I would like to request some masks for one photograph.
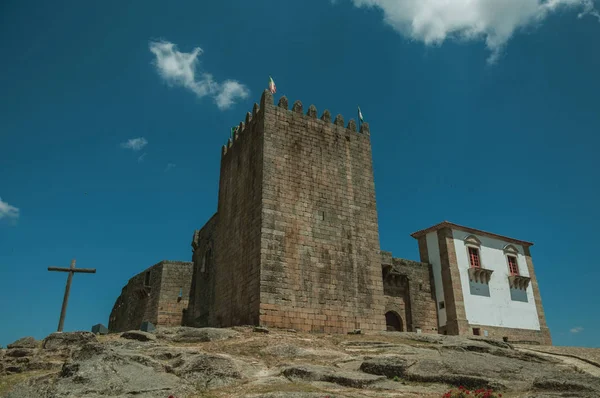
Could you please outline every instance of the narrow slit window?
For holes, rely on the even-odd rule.
[[[209,271],[209,267],[211,267],[212,254],[212,250],[209,248],[205,253],[202,264],[201,271],[201,272],[206,273],[210,272]]]
[[[150,287],[150,273],[148,270],[145,274],[144,286],[148,287],[149,285]]]
[[[519,275],[519,272],[517,258],[513,256],[507,256],[509,269],[511,275]]]
[[[479,252],[478,248],[470,247],[468,249],[470,264],[471,267],[476,268],[480,268],[481,266]]]

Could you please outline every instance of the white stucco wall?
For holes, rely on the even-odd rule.
[[[432,266],[435,292],[437,303],[436,303],[438,310],[438,318],[439,326],[441,327],[446,325],[446,309],[439,309],[439,303],[444,300],[444,294],[441,270],[441,264],[437,231],[427,233],[426,238],[429,261]]]
[[[453,237],[460,274],[467,320],[470,324],[485,325],[501,327],[540,330],[539,320],[534,300],[531,283],[527,290],[527,302],[515,301],[511,300],[509,281],[508,282],[509,271],[505,254],[503,248],[510,243],[457,230],[453,230]],[[490,297],[475,295],[470,294],[468,270],[470,265],[464,239],[473,234],[481,241],[480,254],[481,263],[483,267],[494,271],[489,282]],[[522,246],[511,243],[518,251],[518,265],[520,275],[529,276],[528,270]]]

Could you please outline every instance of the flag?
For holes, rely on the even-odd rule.
[[[270,81],[269,84],[269,91],[272,93],[270,94],[275,94],[276,92],[276,87],[274,82],[272,78],[269,76]]]
[[[364,121],[363,118],[363,116],[361,112],[360,107],[358,107],[358,117],[361,123]]]

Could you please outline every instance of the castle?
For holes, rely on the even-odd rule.
[[[319,119],[312,104],[305,113],[302,104],[297,100],[290,109],[284,96],[275,107],[272,93],[266,91],[222,150],[217,213],[199,230],[194,232],[192,262],[162,261],[133,277],[123,289],[110,315],[109,330],[116,331],[138,329],[144,320],[160,325],[214,326],[258,325],[327,333],[346,333],[355,329],[366,331],[394,330],[455,335],[475,335],[541,344],[552,344],[529,251],[532,243],[446,222],[412,233],[419,246],[420,262],[395,258],[380,249],[369,125],[364,122],[358,130],[354,119],[345,126],[341,114],[333,122],[327,109]]]

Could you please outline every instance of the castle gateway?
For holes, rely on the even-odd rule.
[[[412,234],[419,244],[420,262],[400,259],[380,250],[369,125],[365,123],[358,129],[353,119],[346,126],[340,114],[333,121],[328,110],[319,118],[312,104],[305,113],[301,102],[294,102],[291,111],[284,96],[275,107],[271,92],[265,91],[262,97],[222,151],[217,212],[200,230],[194,232],[192,263],[163,261],[132,278],[124,288],[110,315],[109,330],[116,331],[138,329],[144,320],[160,325],[176,325],[224,327],[240,325],[259,325],[294,329],[308,332],[345,333],[352,330],[375,331],[387,330],[486,336],[517,341],[551,344],[529,248],[531,243],[445,222]]]

